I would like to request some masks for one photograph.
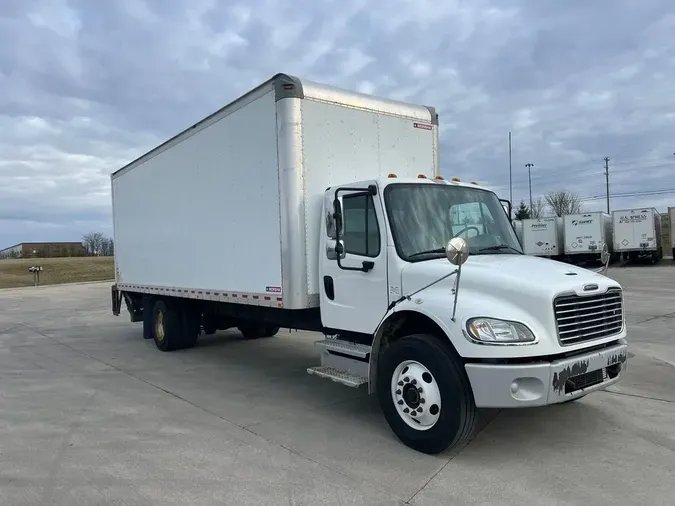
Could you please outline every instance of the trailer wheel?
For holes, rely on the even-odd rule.
[[[181,309],[166,301],[160,299],[155,302],[153,307],[152,330],[153,339],[158,349],[162,351],[172,351],[181,348],[184,343],[183,315]]]
[[[406,445],[418,451],[429,454],[439,453],[451,447],[459,446],[471,436],[475,428],[477,411],[469,382],[459,358],[432,336],[420,334],[405,337],[396,341],[384,350],[379,360],[377,386],[379,401],[385,417],[394,434]]]

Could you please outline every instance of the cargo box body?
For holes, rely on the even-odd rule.
[[[354,93],[280,74],[111,175],[114,226],[116,279],[120,290],[296,309],[317,307],[319,290],[318,253],[321,208],[326,187],[393,174],[400,176],[438,175],[438,142],[437,117],[433,109]]]
[[[564,239],[564,252],[566,255],[589,254],[600,254],[603,244],[607,244],[609,252],[613,253],[612,225],[610,215],[603,212],[591,212],[571,215],[565,215],[563,219]]]
[[[555,216],[553,217],[534,218],[522,220],[522,242],[525,254],[550,257],[563,255],[564,251],[563,219],[559,217]]]
[[[668,219],[670,230],[670,235],[669,233],[670,240],[670,244],[673,258],[675,259],[675,207],[668,207]]]
[[[661,217],[657,210],[653,208],[639,208],[635,209],[616,210],[612,212],[614,252],[618,253],[631,252],[658,252],[661,248]]]

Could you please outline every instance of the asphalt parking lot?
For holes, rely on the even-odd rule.
[[[152,504],[311,505],[557,504],[673,504],[675,457],[675,264],[668,260],[657,266],[613,268],[608,273],[624,285],[630,344],[628,369],[623,381],[609,391],[593,394],[575,403],[546,408],[485,413],[485,428],[462,451],[431,456],[416,453],[395,440],[373,399],[365,394],[306,374],[306,368],[319,361],[312,344],[318,335],[282,332],[275,338],[244,342],[234,330],[201,339],[199,348],[171,353],[160,353],[151,341],[142,340],[140,325],[110,314],[109,283],[20,289],[0,291],[0,505]]]

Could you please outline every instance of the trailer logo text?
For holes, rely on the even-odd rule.
[[[647,215],[645,214],[639,214],[635,215],[625,216],[620,216],[619,221],[619,223],[633,223],[645,221],[647,219]]]
[[[593,223],[593,221],[592,219],[588,219],[586,220],[572,220],[572,225],[576,226],[579,225],[589,224]]]

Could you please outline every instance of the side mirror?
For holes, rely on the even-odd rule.
[[[336,229],[338,233],[342,231],[342,212],[341,205],[339,199],[335,198],[333,202],[333,218]]]
[[[454,265],[460,266],[468,260],[469,250],[467,242],[462,237],[454,237],[447,243],[446,250],[446,256],[449,262]]]

